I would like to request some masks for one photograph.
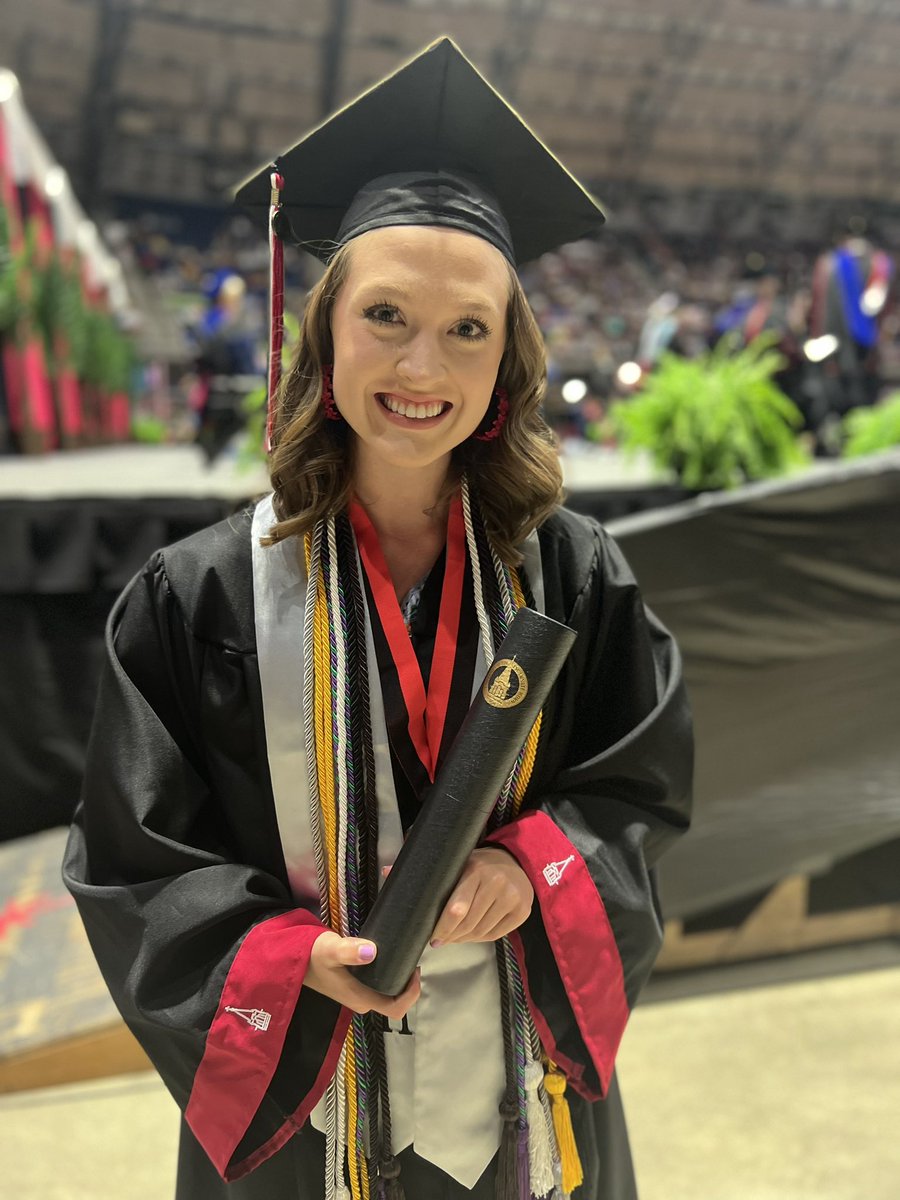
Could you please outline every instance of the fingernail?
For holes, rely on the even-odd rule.
[[[374,945],[364,945],[359,948],[358,953],[359,959],[364,962],[370,962],[376,957],[376,949]]]
[[[438,948],[444,945],[443,941],[439,939],[435,939],[430,942],[431,948]]]

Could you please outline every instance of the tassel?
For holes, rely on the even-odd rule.
[[[519,1200],[531,1200],[532,1193],[529,1160],[529,1131],[527,1125],[520,1125],[518,1129],[517,1144],[517,1172]]]
[[[281,194],[285,181],[276,166],[270,174],[271,190],[269,224],[270,266],[269,309],[269,364],[267,392],[267,406],[265,436],[265,449],[267,453],[271,451],[275,417],[275,405],[278,386],[280,380],[284,326],[284,250],[282,240],[275,229],[275,219],[281,208]]]
[[[395,1156],[380,1163],[380,1173],[379,1194],[381,1194],[382,1185],[384,1200],[405,1200],[405,1194],[400,1178],[400,1165]]]
[[[498,1160],[495,1194],[496,1200],[519,1200],[518,1157],[518,1139],[517,1134],[518,1106],[515,1101],[504,1100],[501,1104],[500,1111],[503,1121],[503,1128]]]
[[[565,1096],[566,1086],[565,1078],[555,1065],[548,1061],[544,1084],[551,1101],[553,1123],[559,1151],[562,1171],[562,1184],[564,1192],[571,1194],[583,1181],[583,1171],[573,1130],[569,1105]]]
[[[531,1059],[527,1064],[525,1074],[528,1132],[528,1144],[531,1194],[539,1200],[552,1192],[555,1184],[549,1131],[538,1089],[544,1083],[544,1073],[540,1063]]]

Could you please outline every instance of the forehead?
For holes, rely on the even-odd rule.
[[[349,256],[348,289],[355,291],[370,289],[459,299],[504,311],[510,294],[510,269],[504,256],[488,242],[472,234],[448,228],[425,226],[393,226],[370,231],[352,240],[348,245]]]

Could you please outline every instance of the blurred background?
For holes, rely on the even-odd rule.
[[[0,1007],[0,1147],[17,1197],[152,1197],[172,1194],[177,1113],[111,1008],[57,871],[67,826],[76,802],[109,605],[153,550],[229,514],[267,488],[262,436],[267,330],[268,244],[229,198],[235,184],[433,38],[448,33],[607,208],[608,224],[601,241],[573,243],[522,267],[522,278],[546,340],[550,374],[545,413],[559,436],[570,505],[607,523],[621,542],[649,602],[679,637],[698,726],[697,814],[694,832],[661,868],[668,936],[659,967],[622,1047],[623,1084],[644,1200],[823,1197],[892,1200],[900,1193],[900,1155],[892,1129],[900,1104],[900,322],[896,268],[900,251],[899,0],[439,0],[273,0],[265,6],[180,0],[0,0]],[[287,354],[319,264],[287,249]],[[61,1177],[48,1152],[61,1144],[68,1171]]]

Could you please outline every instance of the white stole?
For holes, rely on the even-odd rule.
[[[426,949],[421,960],[421,997],[406,1019],[412,1036],[398,1032],[385,1034],[394,1154],[408,1146],[471,1189],[499,1148],[502,1129],[499,1107],[506,1084],[495,951],[492,943],[471,943]],[[277,819],[291,890],[298,904],[319,911],[310,808],[309,771],[303,727],[303,651],[307,578],[298,540],[292,537],[265,548],[259,543],[276,521],[271,494],[257,504],[251,530],[255,627],[268,755]],[[379,815],[378,866],[393,864],[403,840],[393,777],[383,701],[370,621],[366,610],[366,638],[371,722]],[[536,606],[544,611],[538,536],[533,533],[521,547]],[[476,666],[473,693],[481,684],[488,665],[482,653]],[[313,1126],[325,1131],[324,1101],[311,1113]]]

